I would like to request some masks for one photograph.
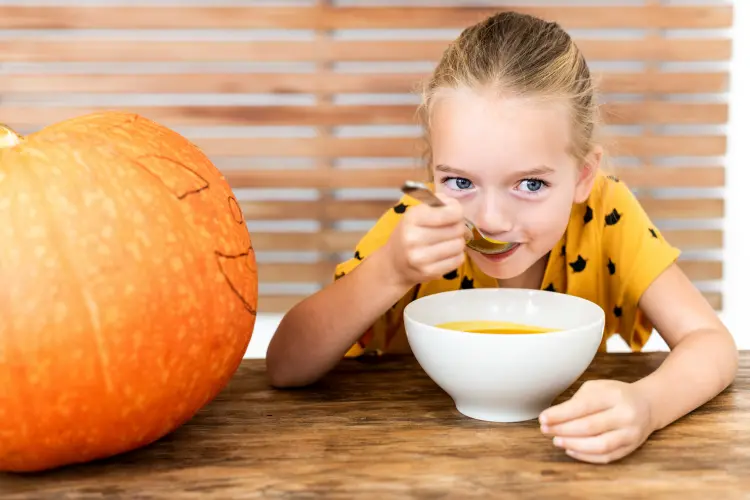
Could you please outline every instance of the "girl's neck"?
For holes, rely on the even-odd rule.
[[[549,254],[540,259],[523,273],[513,278],[503,280],[497,279],[497,285],[501,288],[512,288],[535,289],[541,288],[549,256]]]

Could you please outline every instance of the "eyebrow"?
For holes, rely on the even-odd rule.
[[[530,169],[514,173],[514,175],[523,176],[538,176],[553,173],[554,169],[545,165],[540,165]],[[443,171],[441,172],[451,173],[463,176],[469,177],[472,175],[465,171],[444,164],[440,164],[435,167],[437,171]]]
[[[437,171],[443,171],[441,172],[451,173],[467,177],[471,175],[467,172],[447,165],[441,164],[440,164],[435,167]]]
[[[554,169],[548,166],[544,165],[540,165],[525,171],[519,172],[518,171],[518,175],[527,176],[539,176],[547,174],[554,173]]]

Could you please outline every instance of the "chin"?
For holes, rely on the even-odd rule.
[[[530,262],[525,258],[523,244],[507,253],[497,256],[488,256],[472,250],[468,250],[471,256],[472,260],[483,273],[490,277],[502,280],[506,280],[518,277],[526,271],[533,262]]]

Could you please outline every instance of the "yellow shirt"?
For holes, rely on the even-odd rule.
[[[541,288],[582,297],[598,304],[606,314],[604,337],[599,350],[605,351],[607,339],[618,333],[634,351],[639,351],[651,336],[653,325],[638,307],[641,295],[660,273],[676,260],[681,252],[663,239],[635,197],[623,182],[612,176],[605,177],[600,172],[587,202],[572,207],[566,232],[550,253]],[[438,279],[417,285],[373,324],[346,355],[351,357],[373,352],[406,353],[410,352],[404,329],[403,310],[409,302],[427,295],[464,288],[478,288],[497,287],[497,281],[482,272],[467,256],[460,268]],[[387,241],[405,211],[419,201],[405,195],[397,204],[383,215],[357,245],[353,257],[335,267],[335,276],[339,277],[351,271]]]

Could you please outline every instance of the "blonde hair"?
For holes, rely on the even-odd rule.
[[[422,102],[418,110],[418,116],[424,130],[426,145],[425,158],[429,170],[433,160],[430,142],[430,117],[437,93],[442,89],[464,87],[489,90],[514,96],[564,100],[571,112],[572,134],[571,154],[581,162],[591,150],[599,117],[594,86],[586,60],[567,32],[557,24],[528,15],[507,11],[492,16],[466,29],[448,46],[435,70],[422,89]]]

